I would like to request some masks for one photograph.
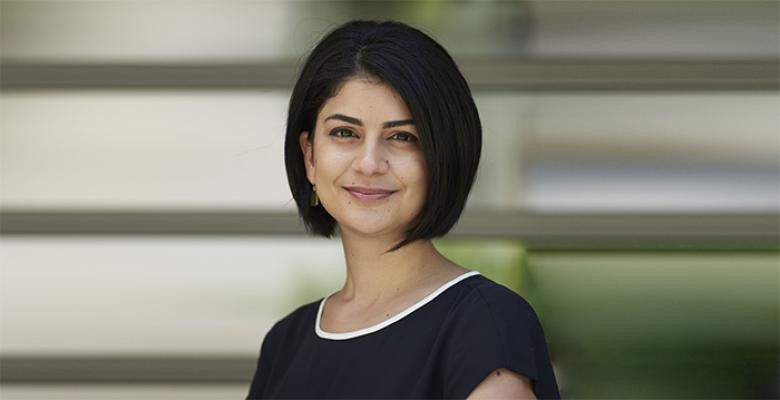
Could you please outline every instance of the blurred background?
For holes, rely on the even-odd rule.
[[[345,273],[339,241],[306,237],[287,188],[282,150],[286,105],[301,60],[324,33],[350,18],[396,19],[423,29],[450,50],[472,87],[484,126],[483,161],[466,212],[450,236],[435,243],[447,256],[517,291],[530,301],[542,320],[562,393],[567,398],[778,398],[778,213],[780,209],[778,59],[778,1],[29,1],[1,0],[0,83],[0,398],[10,399],[210,399],[245,398],[263,337],[273,323],[299,306],[340,289]]]

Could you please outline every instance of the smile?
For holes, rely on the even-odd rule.
[[[394,193],[395,191],[380,189],[376,189],[360,187],[345,187],[344,189],[348,191],[352,196],[358,199],[366,201],[375,201],[383,199],[388,197]]]

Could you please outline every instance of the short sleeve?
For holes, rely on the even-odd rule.
[[[445,343],[443,359],[444,398],[465,398],[492,372],[500,368],[505,368],[529,378],[532,382],[532,387],[538,398],[559,398],[540,323],[533,309],[522,297],[500,285],[492,287],[475,287],[457,306],[448,327],[451,331]]]
[[[247,400],[263,398],[262,397],[270,375],[273,361],[276,355],[274,350],[278,348],[275,339],[278,323],[267,333],[262,343],[260,352],[254,376],[252,380],[248,394],[246,398]]]

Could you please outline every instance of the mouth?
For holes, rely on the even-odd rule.
[[[366,201],[374,201],[383,199],[388,197],[396,191],[384,189],[370,188],[351,186],[349,187],[344,187],[352,196],[358,199]]]

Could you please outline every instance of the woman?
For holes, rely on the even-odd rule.
[[[447,233],[460,216],[476,173],[481,147],[481,123],[468,87],[447,51],[423,33],[402,23],[353,21],[340,26],[321,40],[305,63],[290,100],[285,146],[288,180],[300,214],[310,232],[331,237],[337,228],[343,245],[347,271],[344,288],[319,301],[302,306],[274,325],[264,340],[248,398],[559,398],[540,323],[531,307],[520,296],[474,271],[469,271],[442,256],[430,241]]]

